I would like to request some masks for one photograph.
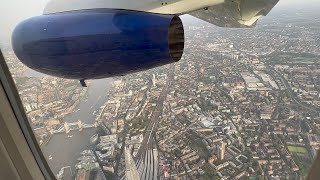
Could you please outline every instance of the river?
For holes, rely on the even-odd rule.
[[[90,144],[89,140],[92,135],[95,134],[96,128],[91,128],[89,129],[85,129],[81,132],[75,131],[68,133],[73,137],[69,137],[64,133],[58,134],[54,134],[50,140],[47,144],[42,146],[41,148],[53,173],[56,175],[62,167],[71,166],[73,173],[76,171],[74,166],[77,162],[77,158],[79,158],[82,151],[86,149],[90,148]],[[83,96],[79,105],[75,108],[80,110],[66,116],[63,120],[67,122],[74,122],[80,119],[84,123],[89,124],[93,124],[95,121],[94,111],[98,111],[102,105],[106,102],[108,97],[108,93],[111,89],[113,80],[111,78],[107,79],[92,80],[87,92],[87,100]],[[38,77],[42,77],[43,74],[28,70],[26,76]],[[50,155],[53,157],[50,161],[48,158]]]

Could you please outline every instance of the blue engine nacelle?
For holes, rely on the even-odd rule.
[[[140,71],[178,61],[182,56],[184,45],[184,32],[182,23],[179,17],[174,15],[166,15],[124,10],[102,9],[90,9],[37,16],[26,20],[20,23],[15,29],[12,36],[12,41],[13,49],[18,58],[27,66],[37,71],[47,74],[64,78],[79,79],[96,79],[128,74],[128,73]]]

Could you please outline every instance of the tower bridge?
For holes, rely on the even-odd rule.
[[[53,129],[51,130],[50,131],[51,134],[64,133],[62,132],[69,133],[71,131],[77,131],[75,130],[82,131],[84,129],[96,127],[95,128],[98,126],[98,123],[96,122],[92,124],[88,124],[84,123],[80,120],[77,121],[72,123],[65,122],[58,128],[54,130]]]

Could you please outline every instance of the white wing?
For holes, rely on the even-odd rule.
[[[189,12],[223,3],[225,0],[201,0],[203,1],[195,0],[50,0],[46,6],[43,14],[47,14],[59,12],[76,10],[85,9],[106,8],[111,9],[125,9],[130,10],[143,11],[155,13],[168,14],[184,14]]]
[[[106,8],[111,9],[123,9],[165,14],[177,14],[179,15],[188,13],[198,18],[219,26],[226,27],[249,27],[253,26],[259,17],[264,16],[275,6],[278,0],[50,0],[44,10],[44,14],[48,14],[66,11],[69,11],[85,9]]]
[[[221,27],[231,27],[238,28],[249,27],[253,27],[261,16],[266,16],[270,11],[277,3],[280,0],[225,0],[224,3],[209,7],[205,9],[198,10],[190,13],[193,16],[203,20]]]

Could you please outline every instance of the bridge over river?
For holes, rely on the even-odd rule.
[[[75,130],[82,131],[83,129],[92,128],[96,128],[98,125],[98,123],[96,122],[92,124],[88,124],[84,123],[80,120],[78,120],[78,121],[70,123],[66,122],[65,122],[58,128],[54,130],[55,129],[50,130],[51,135],[52,134],[63,133],[63,132],[68,133],[71,131],[77,131]]]

